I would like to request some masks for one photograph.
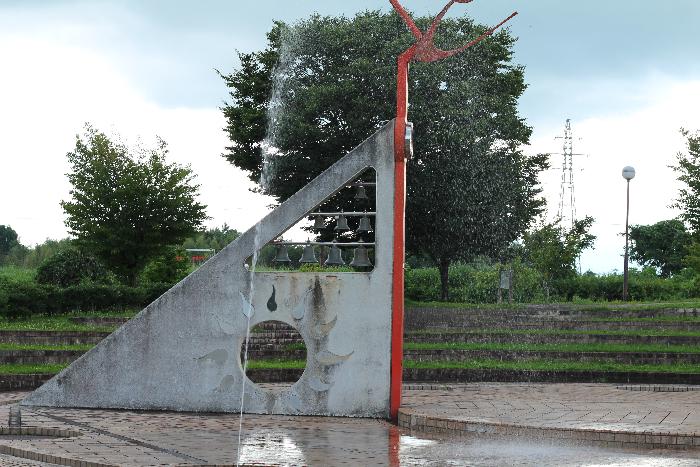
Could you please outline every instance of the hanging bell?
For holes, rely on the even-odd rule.
[[[355,200],[368,200],[368,198],[366,194],[366,190],[364,186],[362,185],[357,185],[357,188],[356,193],[354,197]]]
[[[338,216],[336,225],[334,229],[336,231],[340,232],[349,231],[350,229],[348,225],[347,220],[345,216],[341,214],[341,215]]]
[[[372,226],[369,217],[365,215],[361,217],[357,231],[359,233],[366,233],[372,231]]]
[[[322,216],[316,215],[318,216],[315,216],[313,228],[316,230],[320,230],[325,229],[326,225],[325,224],[324,217]]]
[[[324,264],[327,266],[341,266],[345,265],[340,248],[339,248],[334,244],[331,248],[328,258]]]
[[[277,263],[291,263],[291,259],[289,257],[287,247],[286,245],[280,245],[277,250],[277,254],[274,260]]]
[[[357,268],[373,267],[373,266],[369,259],[368,254],[368,250],[362,245],[358,246],[360,247],[355,248],[354,252],[354,256],[350,266]],[[358,242],[362,244],[362,241]]]
[[[300,260],[300,264],[313,264],[318,263],[315,253],[314,247],[310,244],[307,239],[307,243],[304,248],[302,256]]]

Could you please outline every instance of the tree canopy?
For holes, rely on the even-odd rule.
[[[17,232],[8,225],[0,225],[0,259],[7,255],[14,246],[18,245],[18,237]]]
[[[527,229],[533,219],[544,207],[536,175],[548,165],[546,155],[527,156],[521,149],[529,140],[531,129],[517,113],[517,100],[525,90],[523,67],[511,63],[515,38],[503,30],[464,53],[436,63],[413,63],[410,75],[410,119],[416,127],[415,156],[408,166],[407,243],[410,252],[431,257],[445,272],[451,261],[483,255],[495,256]],[[227,121],[226,131],[231,142],[224,157],[248,173],[252,181],[265,180],[261,190],[284,201],[395,115],[396,57],[415,40],[396,13],[364,12],[352,18],[314,16],[290,27],[278,21],[268,35],[268,47],[263,51],[239,54],[241,66],[223,78],[230,90],[230,101],[222,109]],[[447,49],[460,45],[487,29],[464,17],[443,20],[437,36],[438,46]],[[425,29],[431,18],[416,18],[416,24]],[[263,156],[267,155],[268,164],[263,172]]]
[[[680,189],[679,194],[674,206],[682,210],[680,217],[684,221],[690,226],[692,232],[696,237],[700,237],[700,132],[691,132],[687,130],[681,130],[682,135],[686,138],[686,152],[679,152],[676,156],[677,165],[672,167],[678,175],[678,179],[684,186]]]
[[[594,220],[588,216],[583,219],[574,221],[573,226],[567,230],[560,226],[558,220],[551,223],[544,223],[531,231],[525,234],[523,238],[523,254],[525,261],[533,266],[542,275],[546,287],[553,285],[556,281],[568,278],[576,274],[576,261],[584,250],[592,246],[596,237],[589,232]]]
[[[630,258],[643,266],[650,266],[658,269],[662,277],[668,277],[684,268],[684,259],[688,252],[688,248],[691,242],[691,236],[682,221],[675,219],[658,222],[652,225],[636,225],[630,226],[629,234],[631,242],[630,249]]]
[[[166,162],[167,145],[161,140],[156,148],[131,150],[122,144],[113,142],[104,134],[88,126],[83,136],[77,135],[75,149],[67,154],[71,169],[68,178],[72,186],[70,200],[61,203],[67,216],[66,224],[79,246],[87,252],[95,255],[102,263],[128,283],[133,285],[139,273],[150,260],[165,252],[168,246],[180,244],[185,238],[194,234],[205,219],[205,207],[197,201],[198,185],[193,184],[194,175],[190,168]]]

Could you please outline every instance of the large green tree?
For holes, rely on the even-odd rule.
[[[682,134],[686,139],[686,152],[679,152],[676,156],[677,165],[672,167],[678,175],[678,180],[682,182],[683,186],[679,191],[679,195],[673,207],[681,208],[680,218],[690,226],[692,232],[697,239],[700,240],[700,132],[691,132],[687,130],[681,130]]]
[[[238,237],[241,234],[236,230],[231,228],[225,223],[223,226],[204,230],[196,233],[194,236],[189,237],[182,243],[181,247],[187,249],[208,248],[213,249],[217,252],[221,250]]]
[[[524,235],[522,248],[524,259],[527,263],[532,265],[542,276],[544,282],[545,290],[549,291],[558,281],[572,277],[576,274],[576,261],[584,250],[592,246],[596,237],[589,232],[594,220],[588,216],[583,219],[576,220],[570,228],[566,229],[561,226],[559,220],[549,223],[544,223]]]
[[[189,167],[184,167],[166,160],[167,146],[162,140],[156,148],[134,150],[112,141],[104,134],[88,126],[83,136],[77,135],[75,149],[67,154],[71,169],[68,178],[72,185],[71,200],[60,203],[67,216],[66,224],[80,247],[93,254],[128,284],[134,285],[139,273],[150,260],[165,252],[170,245],[176,245],[195,233],[205,218],[205,207],[197,201],[198,186],[193,183],[194,176]]]
[[[526,156],[521,149],[528,141],[532,130],[517,113],[517,100],[525,89],[523,68],[511,63],[514,38],[503,30],[467,52],[436,63],[412,65],[410,77],[410,118],[416,126],[415,158],[408,164],[407,242],[410,252],[429,256],[440,267],[443,284],[443,298],[447,298],[447,271],[451,261],[483,255],[495,256],[525,231],[544,205],[537,183],[537,173],[547,166],[546,155]],[[222,109],[228,121],[226,130],[231,143],[224,157],[247,172],[253,181],[263,180],[262,190],[282,201],[290,196],[395,115],[396,57],[415,40],[396,13],[364,12],[352,18],[314,16],[290,28],[277,22],[268,35],[268,46],[264,51],[239,54],[240,67],[224,77],[232,99]],[[445,49],[460,45],[486,29],[466,17],[443,20],[439,28],[437,45]],[[417,18],[416,23],[425,30],[431,18]],[[263,154],[272,154],[264,171]]]
[[[14,246],[18,245],[18,236],[15,230],[8,225],[0,225],[0,262],[10,251]]]
[[[631,242],[630,249],[630,258],[640,264],[646,266],[650,266],[658,269],[662,277],[668,277],[684,268],[684,259],[688,252],[688,248],[691,242],[691,236],[682,221],[675,219],[658,222],[652,225],[634,225],[630,227],[629,234]]]

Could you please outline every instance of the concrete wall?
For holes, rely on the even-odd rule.
[[[245,383],[244,411],[259,413],[387,417],[389,409],[393,211],[393,122],[390,122],[284,203],[201,267],[154,302],[97,346],[25,399],[23,404],[45,406],[239,412],[241,403],[241,391]],[[273,240],[368,167],[374,167],[377,175],[375,268],[370,273],[249,273],[243,262],[256,250]],[[285,322],[298,330],[307,345],[307,365],[301,379],[288,390],[275,393],[262,389],[243,375],[239,353],[244,340],[251,311],[250,325],[271,319]],[[267,305],[274,285],[277,308],[272,312]]]

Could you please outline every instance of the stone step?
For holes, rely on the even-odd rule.
[[[30,364],[53,363],[67,363],[71,362],[87,351],[80,350],[0,350],[0,364]]]
[[[130,318],[122,317],[100,317],[80,316],[78,317],[71,317],[70,321],[74,323],[79,324],[91,326],[113,326],[117,327],[122,325],[127,322]]]
[[[632,320],[643,318],[672,317],[700,318],[700,308],[664,308],[644,310],[625,309],[624,305],[618,309],[601,311],[572,306],[532,305],[525,305],[521,307],[497,309],[418,307],[410,307],[406,309],[405,318],[405,325],[409,328],[419,328],[431,325],[453,326],[470,319],[501,320],[520,320],[537,319],[568,320],[582,320],[600,318],[628,318]]]
[[[550,351],[515,351],[493,350],[468,350],[446,349],[444,350],[404,350],[404,359],[418,361],[467,361],[477,359],[493,359],[505,361],[515,361],[531,359],[551,359],[577,361],[602,361],[632,364],[675,364],[679,363],[694,364],[700,364],[700,353],[646,352],[572,352]]]
[[[440,332],[418,333],[410,332],[405,334],[405,342],[426,343],[462,342],[475,343],[529,343],[538,344],[575,343],[579,344],[592,343],[633,344],[685,345],[700,345],[700,336],[654,336],[632,335],[598,334],[519,334],[504,332]]]
[[[521,330],[532,329],[541,329],[584,330],[638,330],[642,331],[655,329],[673,331],[700,331],[700,321],[694,322],[645,322],[635,321],[607,322],[584,320],[580,321],[546,320],[533,319],[525,321],[488,320],[484,319],[474,320],[469,319],[449,326],[439,323],[426,324],[418,329],[407,327],[407,330],[432,329],[444,329],[457,327],[468,329],[477,329],[492,328]]]
[[[472,369],[425,369],[403,368],[403,380],[407,383],[423,382],[438,383],[495,382],[597,382],[631,384],[669,384],[700,385],[700,374],[694,373],[637,372],[613,371],[552,371],[530,370]],[[0,391],[35,389],[53,376],[49,374],[8,375],[0,373]],[[295,382],[302,376],[303,369],[252,369],[247,372],[249,378],[258,383]]]
[[[55,375],[50,374],[0,374],[0,391],[23,390],[31,390],[40,386]]]
[[[278,359],[291,360],[305,360],[307,356],[306,350],[283,351],[263,349],[257,350],[248,349],[248,360],[274,360]],[[241,358],[243,358],[243,352],[241,352]]]
[[[301,339],[301,335],[295,330],[279,330],[275,331],[251,332],[250,335],[250,339],[276,339],[280,338],[289,339],[297,338]]]
[[[267,322],[260,323],[254,326],[251,330],[253,332],[283,330],[281,331],[290,330],[294,330],[293,327],[285,323],[277,321],[265,321]]]
[[[110,334],[110,332],[90,331],[60,331],[26,330],[14,331],[0,330],[0,342],[7,343],[34,344],[46,344],[50,345],[73,344],[95,344],[99,342]]]
[[[249,347],[260,346],[268,346],[270,345],[283,346],[292,344],[303,343],[303,339],[299,336],[291,338],[287,337],[282,338],[270,337],[261,338],[259,337],[251,337],[249,340]]]
[[[482,369],[426,369],[404,368],[403,373],[403,382],[433,382],[448,383],[487,382],[550,382],[554,383],[575,382],[626,383],[672,384],[695,385],[700,384],[700,373],[633,372],[619,371],[558,371]]]

